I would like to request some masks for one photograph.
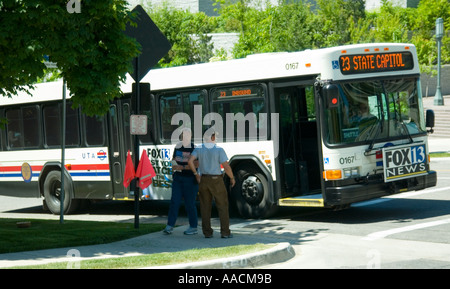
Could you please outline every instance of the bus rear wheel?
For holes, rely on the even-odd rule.
[[[60,214],[61,204],[61,171],[51,171],[46,177],[43,187],[44,195],[46,206],[52,214]],[[69,214],[73,212],[77,209],[79,204],[79,200],[73,199],[72,187],[70,183],[70,180],[66,177],[64,181],[64,214]]]
[[[276,210],[277,206],[271,203],[269,196],[269,185],[266,176],[258,169],[251,165],[244,165],[239,166],[235,171],[236,184],[231,190],[231,199],[241,216],[245,218],[265,218],[271,216]]]

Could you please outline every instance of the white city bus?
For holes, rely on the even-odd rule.
[[[172,175],[171,161],[177,135],[182,127],[192,127],[194,144],[201,143],[204,129],[211,128],[219,132],[219,143],[226,151],[237,182],[230,192],[230,201],[242,216],[252,218],[268,217],[279,206],[303,206],[345,208],[352,203],[406,191],[422,189],[436,185],[436,173],[430,170],[426,127],[433,127],[433,112],[423,113],[419,67],[415,47],[410,44],[377,43],[345,46],[299,52],[252,55],[243,59],[153,70],[145,76],[141,90],[141,113],[148,116],[148,134],[139,137],[139,151],[146,150],[156,173],[151,186],[144,191],[143,199],[170,200]],[[18,196],[43,196],[52,213],[59,212],[58,190],[60,166],[59,133],[61,83],[38,84],[31,97],[21,96],[11,99],[0,99],[0,116],[10,121],[0,133],[0,193]],[[122,182],[127,150],[133,151],[133,140],[129,132],[129,117],[131,113],[131,83],[123,85],[124,96],[112,103],[108,114],[103,118],[88,118],[78,110],[68,110],[66,166],[69,199],[66,210],[74,210],[84,199],[132,199],[133,192],[123,187]],[[24,163],[31,167],[32,173],[28,178],[20,171]]]

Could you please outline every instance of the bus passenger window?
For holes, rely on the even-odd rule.
[[[8,122],[7,128],[8,134],[8,146],[11,148],[25,148],[38,147],[40,143],[39,115],[38,106],[31,106],[17,109],[7,110],[6,115]]]
[[[103,118],[101,118],[85,116],[85,122],[86,142],[88,146],[96,146],[103,145],[104,143],[104,123]]]
[[[66,109],[66,137],[65,142],[66,146],[79,146],[80,142],[79,123],[79,118],[78,109],[75,109],[75,110],[71,108],[72,104],[68,102]]]
[[[22,109],[23,117],[23,121],[24,143],[24,147],[35,147],[39,146],[40,142],[40,138],[39,131],[40,133],[39,124],[39,109],[35,106],[30,107],[26,107]]]
[[[154,141],[154,137],[155,135],[153,129],[153,113],[152,108],[153,104],[149,101],[147,105],[145,105],[143,109],[141,104],[141,114],[146,115],[147,117],[148,124],[147,129],[147,134],[145,135],[141,135],[139,138],[142,143],[153,143]],[[130,115],[129,111],[124,110],[123,114],[126,115]]]
[[[44,126],[45,142],[47,146],[61,146],[61,123],[62,125],[61,116],[61,104],[54,104],[49,106],[44,107],[43,111],[44,121]],[[78,114],[78,110],[73,110],[70,104],[67,104],[66,111],[66,125],[65,146],[75,146],[79,145],[79,129]]]
[[[23,135],[21,129],[21,113],[20,109],[11,109],[13,110],[8,110],[6,113],[6,117],[8,121],[7,128],[7,136],[8,146],[11,148],[22,148],[23,146]]]
[[[195,106],[197,105],[202,107],[203,109],[202,113],[205,114],[204,108],[206,107],[205,100],[205,91],[192,91],[190,92],[185,92],[173,94],[168,94],[160,95],[161,126],[162,136],[162,141],[166,143],[170,143],[173,132],[178,128],[183,125],[183,126],[190,125],[187,123],[181,123],[174,125],[171,124],[171,120],[176,113],[186,113],[189,117],[191,121],[192,126],[194,121]],[[195,139],[196,135],[194,133],[194,141],[203,141],[200,139]],[[193,127],[190,128],[194,131]]]
[[[241,141],[248,140],[267,139],[268,135],[267,129],[268,125],[264,88],[260,85],[249,85],[251,86],[230,87],[216,88],[212,90],[213,111],[218,113],[222,116],[223,122],[223,141],[229,141],[239,140]]]
[[[60,116],[61,114],[58,104],[53,105],[44,107],[43,111],[44,119],[45,139],[45,143],[49,146],[60,146],[61,142],[61,126]]]

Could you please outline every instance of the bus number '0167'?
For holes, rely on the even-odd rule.
[[[347,157],[341,157],[339,161],[341,165],[346,164],[350,164],[354,162],[355,160],[355,156],[349,156]]]
[[[286,63],[285,65],[285,69],[288,70],[294,70],[298,69],[299,65],[299,63],[297,62],[293,63]]]

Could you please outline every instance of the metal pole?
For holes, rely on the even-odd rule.
[[[140,189],[137,181],[135,178],[134,203],[134,209],[135,215],[134,228],[137,229],[139,228],[140,201],[139,202],[140,193]],[[140,91],[139,86],[140,82],[139,77],[139,57],[136,57],[135,61],[136,61],[135,71],[136,79],[136,92],[134,108],[134,113],[139,115],[140,105]],[[136,171],[139,163],[139,158],[140,154],[139,149],[139,140],[138,135],[135,135],[134,138],[135,163],[135,169]]]
[[[61,139],[61,180],[60,201],[60,224],[64,224],[64,203],[65,197],[64,182],[65,154],[65,149],[66,117],[66,84],[64,78],[63,81],[63,89],[62,110],[62,118]]]
[[[441,90],[441,41],[443,36],[442,31],[443,33],[443,20],[442,18],[438,18],[436,22],[436,36],[438,47],[438,52],[437,73],[437,85],[435,97],[434,101],[434,105],[436,105],[440,106],[444,105],[444,102]]]

